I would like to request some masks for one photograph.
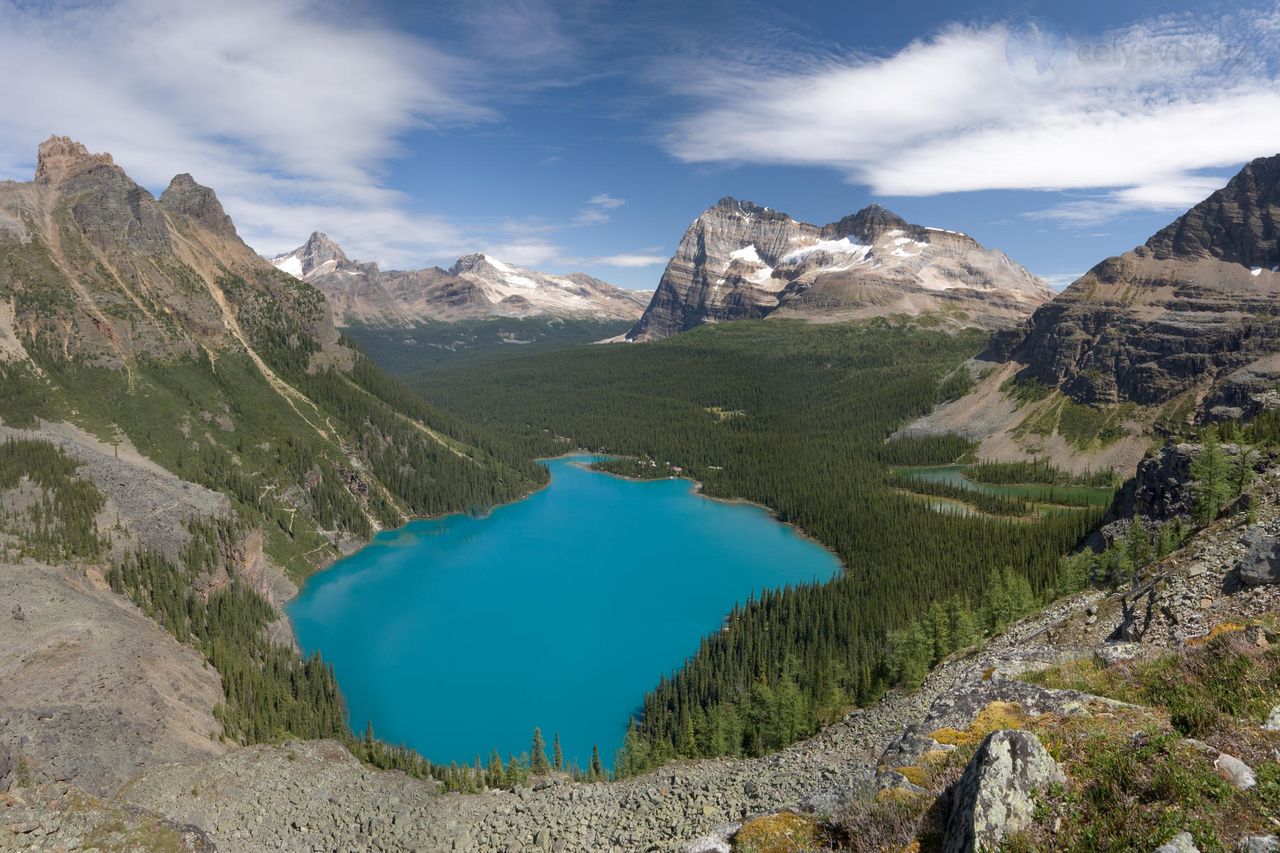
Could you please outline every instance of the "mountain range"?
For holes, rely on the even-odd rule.
[[[877,204],[822,227],[805,223],[769,208],[727,197],[702,213],[686,230],[644,315],[624,337],[630,341],[657,340],[702,324],[777,316],[822,321],[854,320],[886,315],[931,316],[951,327],[976,326],[993,329],[1026,316],[1053,295],[1048,285],[997,250],[990,250],[960,232],[913,225]]]
[[[352,262],[339,245],[319,231],[296,249],[271,259],[277,268],[318,288],[331,304],[337,326],[412,328],[427,321],[448,322],[494,318],[521,318],[540,317],[600,321],[625,321],[638,319],[648,302],[651,293],[622,288],[581,273],[551,275],[511,265],[479,252],[459,258],[448,270],[437,267],[408,271],[382,271],[377,264]]]

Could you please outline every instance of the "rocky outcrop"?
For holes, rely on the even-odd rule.
[[[989,250],[961,233],[912,225],[877,204],[825,226],[811,225],[748,201],[725,198],[699,216],[686,231],[643,317],[626,335],[631,341],[662,338],[704,324],[774,315],[814,319],[859,319],[874,316],[936,314],[954,325],[975,325],[994,328],[1025,316],[1050,297],[1049,287],[998,251]]]
[[[223,208],[214,191],[197,183],[189,173],[176,175],[160,197],[159,201],[162,207],[181,216],[190,218],[212,233],[225,238],[238,239],[234,224]]]
[[[1052,784],[1065,783],[1066,779],[1039,739],[1031,732],[1016,730],[995,731],[985,739],[952,792],[952,809],[943,846],[944,853],[967,853],[995,849],[1005,836],[1023,830],[1030,824],[1035,808],[1034,795]]]
[[[1101,262],[1052,301],[1037,310],[1020,340],[1001,335],[987,352],[992,359],[1014,359],[1025,366],[1023,375],[1062,389],[1077,402],[1099,404],[1127,401],[1157,406],[1193,389],[1207,393],[1201,413],[1210,417],[1234,417],[1263,408],[1280,378],[1280,321],[1272,310],[1280,290],[1280,163],[1279,155],[1252,161],[1224,187],[1131,252]]]
[[[318,231],[301,247],[271,260],[276,267],[316,286],[330,300],[337,324],[390,328],[409,328],[426,321],[446,322],[493,318],[550,317],[622,322],[639,318],[651,294],[622,288],[577,272],[559,277],[512,266],[481,253],[461,257],[447,271],[438,267],[406,271],[383,271],[374,263],[353,263],[336,243]]]
[[[74,177],[101,167],[116,168],[112,156],[106,153],[91,154],[83,144],[64,136],[53,136],[40,145],[38,150],[35,177],[36,182],[44,185],[55,186],[60,185]]]
[[[1261,526],[1255,526],[1246,533],[1242,540],[1247,549],[1245,554],[1239,562],[1237,568],[1240,581],[1248,586],[1258,586],[1268,584],[1280,584],[1280,540],[1269,530]]]
[[[64,137],[52,137],[40,146],[34,183],[53,190],[67,203],[76,222],[86,237],[100,249],[107,252],[123,250],[152,254],[170,250],[168,233],[162,209],[150,193],[130,179],[108,154],[90,154],[83,145]]]
[[[1126,519],[1137,516],[1154,521],[1165,521],[1180,516],[1189,516],[1193,508],[1191,465],[1198,450],[1198,445],[1181,443],[1164,445],[1154,454],[1143,458],[1139,463],[1134,477],[1126,482],[1117,496],[1109,519]]]

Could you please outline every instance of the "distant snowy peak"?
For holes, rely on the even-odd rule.
[[[322,232],[313,232],[304,244],[293,251],[276,256],[270,260],[277,268],[299,279],[310,281],[318,277],[337,271],[342,270],[354,275],[360,272],[359,267],[350,261],[340,246]]]
[[[553,275],[515,266],[483,253],[476,253],[459,258],[449,269],[450,273],[473,282],[483,290],[499,314],[542,314],[619,319],[638,318],[648,303],[651,293],[630,290],[612,285],[582,273]]]
[[[557,276],[516,267],[480,252],[460,257],[447,271],[438,267],[407,271],[384,271],[374,264],[351,261],[339,245],[324,234],[316,231],[301,247],[271,259],[276,268],[316,286],[327,298],[339,326],[358,324],[393,328],[410,327],[425,321],[447,322],[495,317],[524,317],[543,316],[604,321],[635,321],[640,317],[653,294],[621,288],[580,273]]]
[[[990,250],[960,232],[915,226],[880,205],[870,205],[825,227],[801,222],[779,211],[728,196],[706,210],[691,224],[664,273],[653,300],[640,322],[627,334],[632,341],[662,338],[704,323],[764,317],[785,308],[784,315],[854,319],[879,313],[918,314],[939,311],[958,321],[991,328],[1024,316],[1051,296],[1047,285],[998,251]]]

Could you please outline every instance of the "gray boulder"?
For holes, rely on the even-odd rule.
[[[1214,766],[1220,776],[1238,790],[1248,790],[1256,785],[1256,777],[1252,769],[1241,760],[1227,753],[1221,753],[1215,761]]]
[[[1242,583],[1251,586],[1280,583],[1280,543],[1274,534],[1260,526],[1255,526],[1248,531],[1242,539],[1248,550],[1238,564],[1239,577]]]
[[[1280,839],[1273,835],[1253,836],[1242,839],[1237,846],[1237,852],[1242,853],[1275,853],[1280,850]]]
[[[1153,853],[1200,853],[1198,848],[1195,844],[1194,839],[1187,831],[1174,836],[1170,841],[1156,849]]]
[[[968,853],[995,848],[1006,835],[1027,828],[1031,823],[1035,806],[1033,793],[1055,783],[1065,783],[1065,777],[1035,734],[1019,730],[995,731],[985,739],[953,790],[951,810],[943,847],[945,853]]]

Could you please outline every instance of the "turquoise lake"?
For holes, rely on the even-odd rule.
[[[720,629],[733,605],[764,589],[828,579],[841,570],[838,558],[757,507],[703,499],[686,480],[632,481],[587,470],[591,456],[548,460],[552,482],[543,490],[480,518],[459,515],[418,522],[378,535],[369,546],[309,579],[287,610],[304,651],[319,651],[333,665],[357,732],[370,720],[381,740],[409,745],[436,763],[467,762],[496,748],[504,758],[528,752],[534,727],[540,727],[549,746],[558,731],[566,759],[586,768],[594,743],[610,767],[630,716],[638,712],[646,691],[696,651],[703,636]]]

